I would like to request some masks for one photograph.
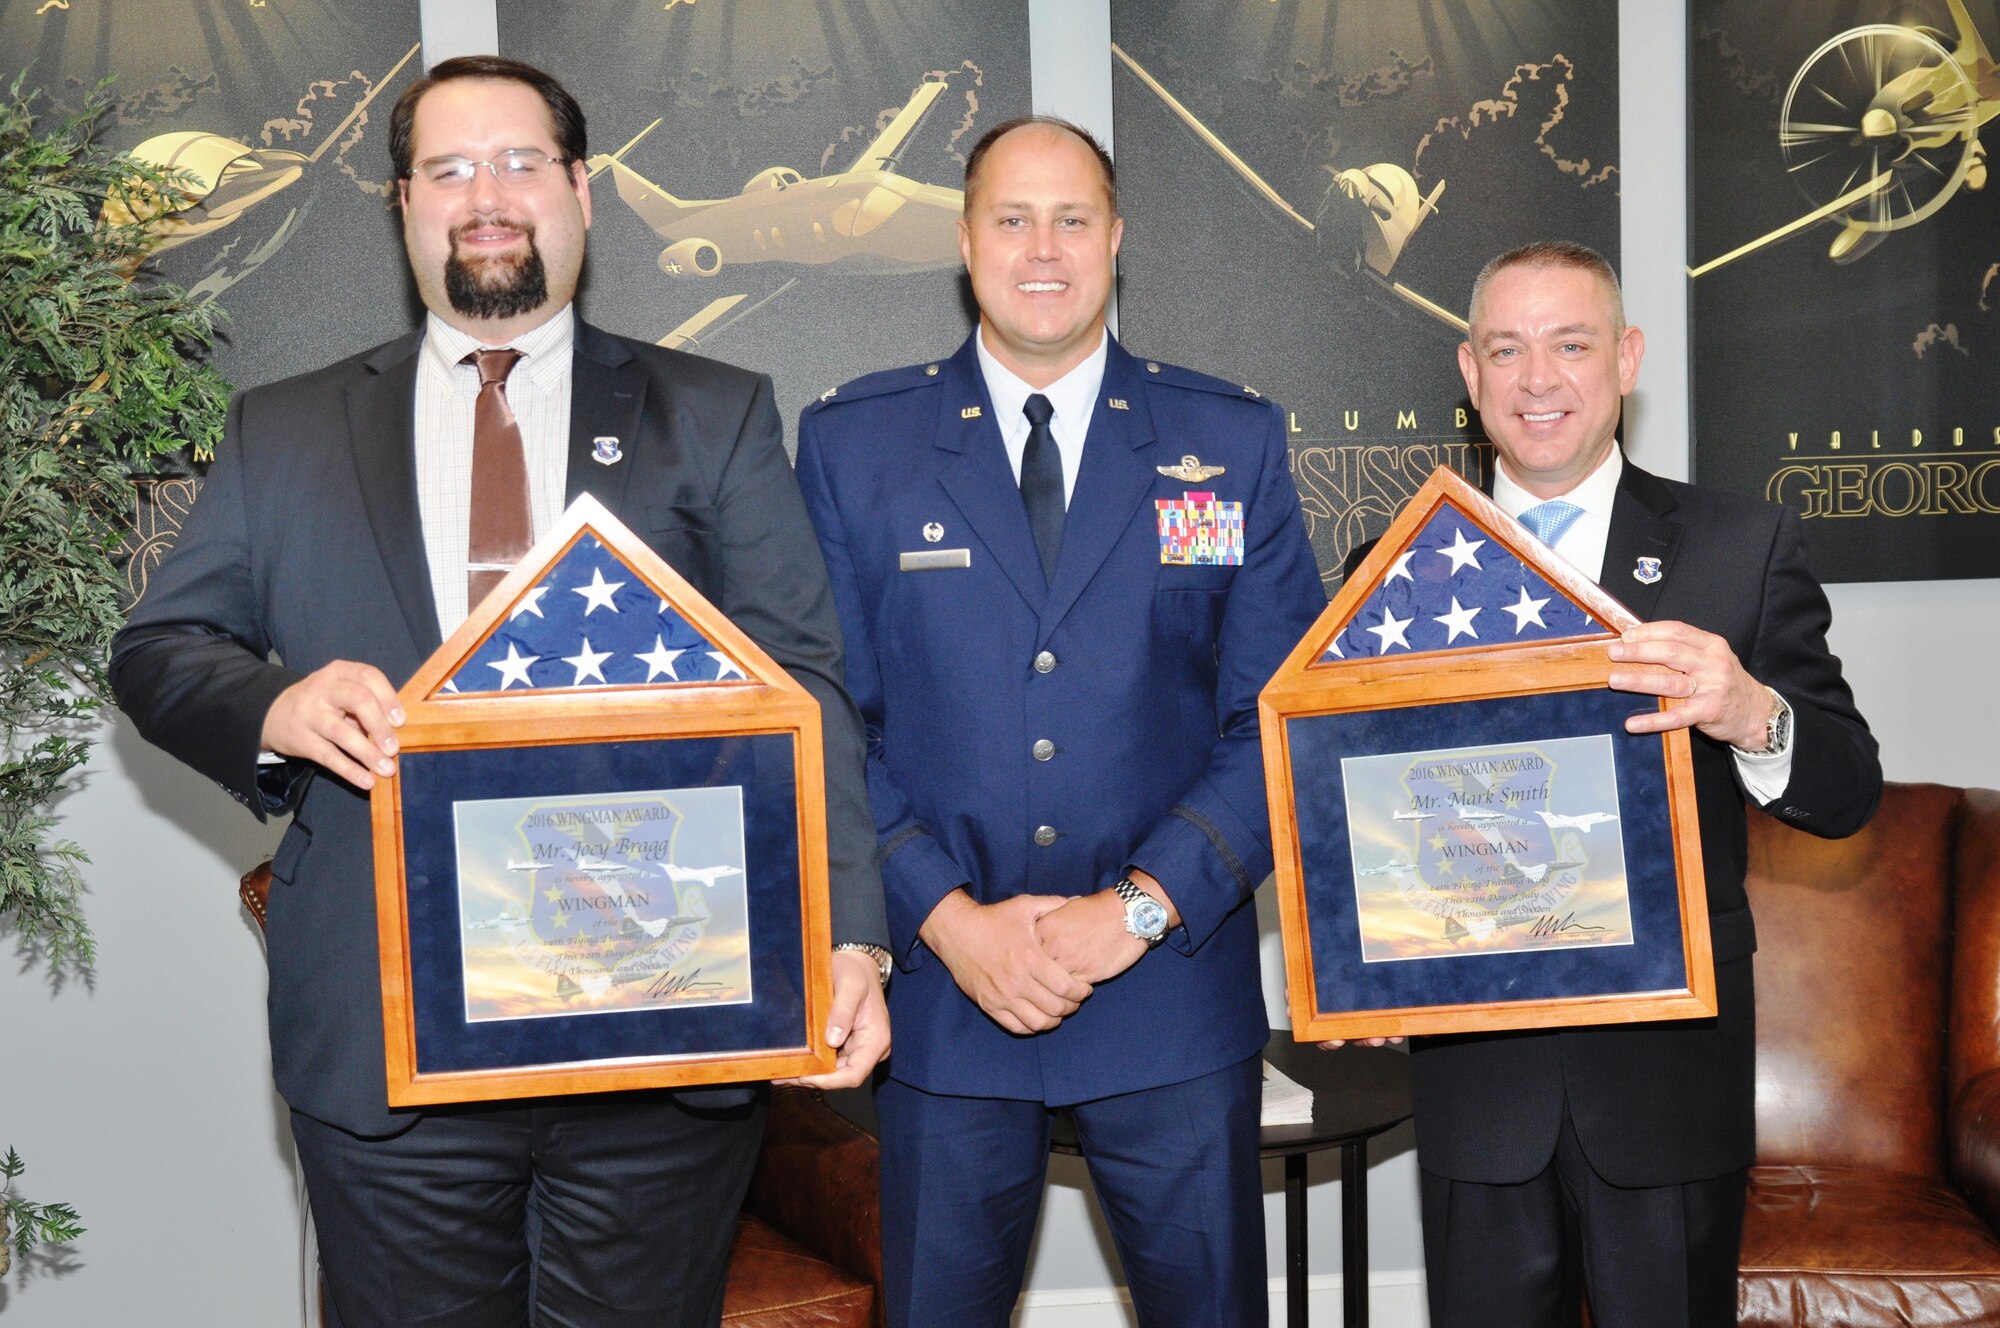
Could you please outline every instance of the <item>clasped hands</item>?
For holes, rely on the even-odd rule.
[[[1003,1029],[1020,1036],[1053,1030],[1091,995],[1095,985],[1119,975],[1145,955],[1148,945],[1125,929],[1125,903],[1110,889],[1075,897],[1022,894],[991,905],[980,905],[961,887],[939,902],[920,930],[920,937],[952,974],[958,985]],[[1134,870],[1132,880],[1167,906],[1170,926],[1179,926],[1180,917],[1156,879]]]

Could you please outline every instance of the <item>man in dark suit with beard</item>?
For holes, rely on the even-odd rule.
[[[1684,699],[1680,707],[1639,710],[1625,724],[1635,734],[1689,726],[1720,1013],[1712,1020],[1418,1039],[1412,1049],[1430,1313],[1437,1328],[1504,1328],[1572,1322],[1584,1287],[1599,1327],[1733,1324],[1745,1177],[1754,1155],[1754,930],[1745,891],[1746,800],[1794,826],[1832,838],[1854,833],[1872,816],[1882,788],[1876,745],[1826,644],[1830,605],[1810,572],[1797,516],[1786,508],[1653,477],[1623,458],[1615,436],[1644,351],[1643,334],[1625,324],[1616,276],[1602,257],[1578,244],[1536,243],[1500,256],[1480,274],[1472,296],[1470,340],[1458,352],[1467,388],[1498,454],[1493,499],[1645,621],[1612,646],[1613,689]]]
[[[583,117],[573,97],[540,70],[494,56],[445,61],[399,100],[390,127],[407,250],[429,316],[423,330],[317,372],[240,394],[199,502],[113,650],[117,700],[148,738],[222,784],[259,815],[295,814],[274,860],[268,923],[272,1052],[315,1214],[326,1287],[342,1324],[717,1323],[734,1217],[757,1152],[766,1095],[749,1087],[494,1103],[415,1112],[386,1105],[368,790],[396,768],[397,684],[408,678],[575,496],[591,492],[810,691],[823,707],[835,987],[829,1034],[842,1064],[824,1083],[857,1084],[887,1050],[885,925],[866,802],[859,721],[844,692],[837,621],[822,562],[786,459],[768,378],[603,333],[572,314],[590,214]]]

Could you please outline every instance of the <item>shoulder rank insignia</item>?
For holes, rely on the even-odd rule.
[[[1242,385],[1242,391],[1247,395],[1253,398],[1261,399],[1262,394],[1248,385]]]
[[[828,389],[819,396],[819,401],[824,402],[833,398],[837,395],[838,387]]]
[[[1168,477],[1191,483],[1200,482],[1225,473],[1226,467],[1204,465],[1196,455],[1189,454],[1182,457],[1178,466],[1157,466],[1158,473]]]

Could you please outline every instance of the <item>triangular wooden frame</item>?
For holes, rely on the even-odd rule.
[[[400,1106],[770,1079],[825,1072],[834,1065],[834,1050],[823,1041],[831,981],[821,716],[817,700],[593,497],[580,498],[398,692],[407,718],[397,735],[402,753],[769,734],[790,736],[796,775],[805,1042],[744,1053],[627,1057],[436,1073],[419,1073],[403,826],[402,774],[378,781],[371,793],[378,926],[389,1103]],[[745,676],[723,680],[466,693],[439,691],[505,620],[516,604],[585,536],[594,536],[695,629],[736,662]]]
[[[1555,554],[1454,471],[1441,467],[1428,478],[1262,691],[1259,705],[1293,1035],[1300,1041],[1511,1029],[1712,1016],[1716,1010],[1688,731],[1679,728],[1661,736],[1660,745],[1680,900],[1680,948],[1687,985],[1675,989],[1522,1001],[1465,1002],[1342,1010],[1338,993],[1320,991],[1312,949],[1288,720],[1604,688],[1612,669],[1607,647],[1639,619]],[[1482,643],[1410,654],[1324,660],[1329,645],[1348,627],[1419,533],[1448,505],[1610,630],[1603,633],[1534,641]],[[1329,880],[1352,871],[1351,864],[1316,864]],[[1313,789],[1315,797],[1341,796],[1341,790]]]

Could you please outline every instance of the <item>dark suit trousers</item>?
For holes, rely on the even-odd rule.
[[[1595,1328],[1712,1328],[1735,1323],[1739,1250],[1747,1170],[1685,1184],[1632,1188],[1613,1187],[1592,1170],[1565,1110],[1555,1155],[1542,1173],[1526,1182],[1507,1185],[1458,1181],[1421,1171],[1422,1219],[1432,1328],[1574,1328],[1582,1292],[1587,1288]]]
[[[1191,1081],[1078,1103],[1072,1108],[1086,1162],[1127,1278],[1141,1328],[1258,1328],[1267,1321],[1267,1289],[1258,1133],[1262,1058],[1253,1058]],[[1038,1101],[933,1095],[890,1078],[875,1093],[882,1134],[883,1267],[890,1328],[1006,1328],[1019,1296],[1042,1197],[1050,1134],[1051,1109]]]
[[[718,1324],[734,1221],[758,1154],[767,1097],[730,1110],[692,1112],[666,1093],[631,1093],[430,1110],[407,1132],[387,1139],[364,1139],[295,1112],[291,1121],[318,1232],[325,1285],[337,1328],[567,1328],[644,1323],[690,1328]]]

